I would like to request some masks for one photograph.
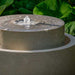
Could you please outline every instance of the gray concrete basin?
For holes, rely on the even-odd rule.
[[[67,44],[61,47],[51,49],[39,50],[30,51],[18,50],[12,50],[4,49],[0,49],[0,75],[75,75],[75,37],[72,36],[68,34],[64,34],[69,38],[70,38],[70,42]]]

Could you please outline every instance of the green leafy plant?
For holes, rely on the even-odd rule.
[[[6,8],[5,6],[5,9],[1,12],[1,15],[11,15],[11,14],[32,14],[33,13],[33,8],[39,3],[45,0],[14,0],[14,2],[9,7]],[[1,3],[3,5],[4,4],[3,1],[1,0]],[[3,12],[3,11],[5,11]],[[9,1],[9,0],[8,1]],[[10,0],[11,1],[11,0]],[[2,8],[3,9],[3,8]],[[11,10],[12,9],[12,10]]]
[[[65,31],[70,34],[75,36],[75,21],[71,21],[73,22],[66,23],[65,26]]]
[[[63,2],[56,0],[47,0],[45,1],[44,1],[39,4],[34,8],[33,13],[39,15],[45,15],[57,17],[62,19],[67,17],[68,16],[72,13],[72,10],[71,5],[63,1]]]
[[[39,15],[45,15],[52,16],[62,19],[66,22],[65,29],[66,27],[66,32],[70,34],[75,35],[75,6],[71,6],[69,3],[73,1],[71,0],[46,0],[42,2],[37,5],[36,6],[33,11],[34,14]],[[71,21],[72,21],[72,22],[71,23]]]

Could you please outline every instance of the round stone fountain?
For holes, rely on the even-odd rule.
[[[75,67],[74,69],[75,61],[75,37],[72,36],[68,34],[64,34],[64,21],[61,20],[57,18],[47,16],[35,15],[12,15],[10,16],[6,16],[0,17],[0,74],[3,75],[75,75]]]

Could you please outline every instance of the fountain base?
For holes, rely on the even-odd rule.
[[[75,66],[74,68],[75,64],[75,37],[72,36],[68,34],[65,34],[66,37],[67,35],[68,43],[67,41],[66,45],[59,47],[51,49],[38,50],[30,51],[13,50],[5,49],[0,49],[0,74],[3,75],[75,75]]]

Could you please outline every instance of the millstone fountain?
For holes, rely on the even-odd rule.
[[[64,34],[64,21],[61,20],[57,18],[48,16],[34,15],[9,15],[11,16],[6,16],[0,17],[0,74],[3,75],[75,75],[75,56],[75,37],[72,36],[68,34]]]

